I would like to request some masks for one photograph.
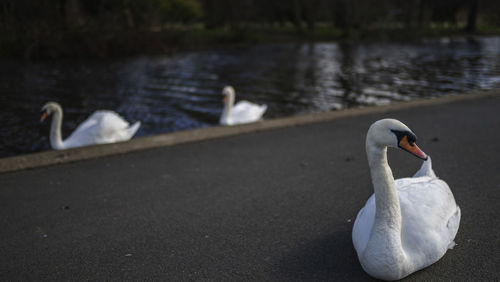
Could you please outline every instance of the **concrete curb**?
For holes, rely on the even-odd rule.
[[[500,90],[491,90],[466,94],[448,96],[436,98],[422,99],[406,102],[394,103],[389,105],[350,109],[338,111],[327,112],[284,118],[275,119],[249,124],[234,126],[220,126],[183,131],[139,138],[126,142],[90,146],[58,151],[50,151],[5,158],[0,159],[0,173],[9,172],[58,164],[66,163],[143,150],[166,146],[206,140],[252,132],[310,124],[361,115],[390,112],[410,108],[426,106],[435,106],[443,104],[469,100],[489,98],[500,94]]]

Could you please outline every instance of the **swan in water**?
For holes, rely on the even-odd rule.
[[[220,120],[220,125],[231,125],[247,123],[254,122],[260,120],[267,109],[267,105],[260,105],[256,104],[246,101],[240,101],[234,106],[235,98],[235,93],[234,88],[230,86],[226,86],[223,90],[223,94],[224,108]]]
[[[52,102],[47,102],[42,108],[42,112],[41,123],[50,115],[53,114],[50,132],[50,143],[53,149],[57,150],[96,144],[110,143],[130,140],[140,126],[140,120],[130,126],[129,123],[113,111],[103,110],[94,112],[89,118],[79,125],[71,135],[63,141],[61,135],[61,126],[63,114],[62,108],[58,103]]]
[[[436,262],[445,254],[447,250],[455,245],[454,239],[459,227],[461,213],[447,184],[436,176],[432,169],[431,159],[415,144],[416,136],[405,124],[393,119],[383,119],[372,124],[368,131],[366,139],[366,150],[374,189],[374,193],[359,212],[355,221],[352,234],[353,243],[363,269],[370,275],[376,278],[387,280],[397,280],[405,277]],[[387,146],[392,147],[398,147],[420,158],[425,160],[419,171],[411,178],[394,179],[387,160]]]

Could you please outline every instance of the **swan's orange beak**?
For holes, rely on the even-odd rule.
[[[411,153],[419,158],[424,159],[422,160],[427,160],[428,157],[427,156],[415,143],[410,144],[408,141],[408,140],[407,136],[404,136],[399,143],[399,147],[406,151],[410,152]]]
[[[45,112],[44,111],[40,119],[40,122],[43,122],[47,117],[47,113]]]
[[[224,96],[222,100],[224,104],[225,102],[226,104],[227,98],[227,96]]]

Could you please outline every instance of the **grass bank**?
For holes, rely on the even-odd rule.
[[[317,24],[314,29],[298,29],[292,25],[272,26],[252,25],[236,28],[225,28],[207,29],[199,25],[170,25],[148,29],[120,29],[92,27],[94,28],[55,30],[43,29],[23,34],[4,34],[0,40],[0,56],[30,59],[79,58],[92,57],[97,58],[120,57],[147,54],[166,54],[182,50],[194,50],[217,47],[224,47],[248,45],[264,43],[299,42],[338,41],[389,40],[414,40],[424,37],[485,35],[500,35],[500,27],[486,26],[479,27],[477,33],[466,33],[463,28],[443,25],[432,25],[426,29],[408,29],[397,25],[364,29],[356,29],[342,30],[335,28],[328,24]]]

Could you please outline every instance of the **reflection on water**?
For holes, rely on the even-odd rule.
[[[137,135],[141,136],[216,125],[222,110],[221,93],[223,86],[230,84],[236,88],[237,99],[245,99],[269,105],[265,118],[281,117],[367,105],[379,105],[421,97],[438,96],[469,91],[475,89],[488,89],[500,86],[500,37],[436,39],[415,43],[363,43],[351,45],[332,43],[266,45],[243,48],[180,53],[172,56],[156,57],[140,57],[123,60],[101,61],[63,61],[36,63],[4,62],[0,65],[0,86],[2,110],[0,114],[0,157],[10,156],[49,149],[48,135],[49,125],[39,123],[40,109],[46,101],[58,101],[64,108],[63,133],[64,138],[92,112],[99,109],[113,109],[132,122],[141,119],[142,125]]]

